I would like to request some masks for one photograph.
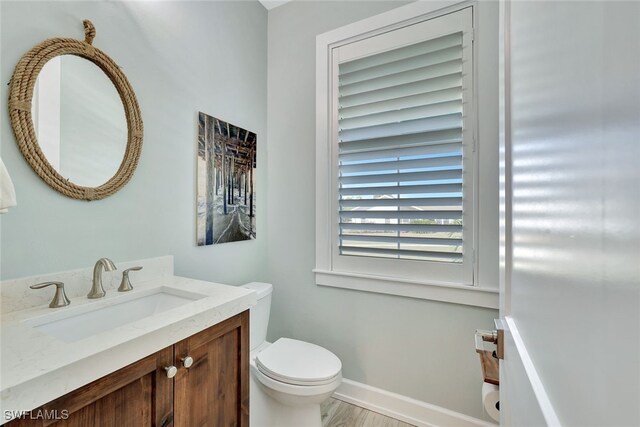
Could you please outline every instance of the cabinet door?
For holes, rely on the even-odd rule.
[[[175,345],[176,365],[179,369],[175,379],[174,421],[176,427],[229,427],[234,426],[249,427],[249,312],[246,311],[238,315],[180,342]],[[190,356],[194,362],[189,368],[185,368],[182,359]]]
[[[164,367],[173,364],[173,347],[169,347],[63,396],[32,411],[23,418],[9,422],[5,427],[29,426],[80,427],[131,427],[172,426],[173,381],[167,377]]]

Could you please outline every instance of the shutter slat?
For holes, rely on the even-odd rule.
[[[348,96],[340,96],[338,102],[340,108],[357,106],[358,105],[367,104],[389,100],[421,93],[437,91],[461,86],[462,82],[462,73],[456,72],[450,74],[385,88],[356,94]]]
[[[425,80],[458,73],[462,74],[462,63],[461,59],[452,60],[440,63],[398,73],[379,77],[350,84],[340,85],[339,94],[340,98],[362,93],[380,90]]]
[[[397,123],[360,128],[351,130],[344,130],[339,132],[339,143],[346,142],[360,141],[377,137],[387,137],[397,135],[411,134],[433,132],[450,129],[462,129],[462,116],[461,112],[452,112],[454,113]]]
[[[427,105],[402,109],[380,113],[340,120],[340,130],[348,130],[388,124],[406,122],[423,118],[447,115],[453,112],[458,113],[462,113],[462,98],[455,100]]]
[[[399,256],[406,258],[430,258],[454,262],[462,260],[462,253],[450,252],[436,252],[420,251],[396,249],[389,249],[373,248],[369,247],[365,248],[361,247],[343,246],[341,244],[340,249],[342,255],[359,254],[384,255]]]
[[[351,107],[344,107],[339,109],[339,116],[341,123],[347,119],[394,111],[408,108],[426,106],[434,104],[462,99],[462,90],[461,86],[455,87],[401,97],[378,102],[363,104]]]
[[[458,184],[438,184],[424,185],[382,186],[372,187],[368,186],[364,187],[358,187],[340,188],[339,193],[341,197],[354,196],[365,196],[407,194],[430,194],[453,193],[462,193],[462,183]]]
[[[454,33],[404,47],[372,55],[362,58],[339,64],[339,72],[340,76],[357,71],[408,58],[431,53],[448,47],[457,46],[461,48],[462,40],[462,32],[456,32]]]
[[[427,142],[422,142],[410,144],[397,144],[397,146],[383,146],[381,141],[377,141],[380,149],[376,150],[366,149],[347,151],[345,146],[340,147],[343,152],[339,153],[339,158],[341,165],[350,162],[373,160],[379,160],[399,158],[415,156],[421,156],[451,153],[458,153],[462,152],[461,140],[459,139],[448,142],[444,142],[438,141],[432,144]],[[418,138],[407,139],[401,140],[404,142],[412,142]],[[421,137],[420,141],[425,141]],[[351,145],[356,147],[356,144]]]
[[[437,224],[433,223],[425,224],[392,224],[370,223],[341,223],[340,228],[343,232],[351,230],[364,231],[379,231],[402,232],[436,233],[462,233],[462,226],[455,224]]]
[[[462,171],[460,167],[456,169],[437,171],[413,172],[403,173],[378,174],[354,176],[348,176],[340,177],[339,180],[341,184],[354,184],[377,183],[397,183],[417,181],[451,180],[462,180]]]
[[[378,150],[386,150],[392,157],[396,157],[392,152],[400,149],[404,147],[412,147],[457,142],[462,141],[461,130],[458,126],[454,128],[429,132],[423,132],[419,133],[398,135],[345,142],[339,143],[339,152],[342,159],[342,155],[351,152],[358,152]]]
[[[356,210],[348,211],[340,210],[339,217],[347,219],[421,219],[444,220],[458,220],[462,219],[462,214],[461,210],[441,210],[443,211],[429,210],[395,211],[385,210]]]
[[[447,167],[458,166],[462,167],[462,153],[451,153],[443,156],[409,160],[399,160],[363,163],[344,165],[340,165],[340,173],[347,173],[382,171],[416,169],[423,169],[441,167]]]
[[[451,47],[447,47],[422,55],[415,56],[387,63],[357,71],[340,75],[339,82],[341,86],[348,85],[360,82],[417,69],[440,64],[454,60],[462,60],[462,52],[459,44]]]
[[[400,237],[374,236],[352,235],[339,235],[340,239],[344,241],[363,242],[373,242],[417,244],[421,245],[440,246],[462,246],[462,239],[444,238],[413,237]]]
[[[412,198],[390,199],[364,199],[342,200],[340,202],[341,208],[358,207],[362,207],[366,208],[371,207],[378,207],[399,206],[403,207],[412,206],[437,206],[458,207],[462,208],[462,197],[443,197],[441,198]]]

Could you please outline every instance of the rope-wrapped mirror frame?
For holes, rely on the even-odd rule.
[[[90,20],[84,20],[85,41],[68,38],[53,38],[45,40],[28,51],[17,64],[10,83],[9,110],[12,127],[20,150],[27,161],[33,169],[49,186],[68,197],[85,200],[98,200],[110,196],[122,188],[131,178],[139,160],[143,138],[143,126],[139,106],[134,92],[126,77],[115,62],[106,54],[92,45],[96,32]],[[62,176],[47,160],[38,143],[32,118],[31,107],[35,82],[46,61],[61,55],[75,55],[93,62],[105,73],[114,85],[123,103],[128,130],[127,147],[118,171],[105,183],[97,187],[86,187],[77,185]]]

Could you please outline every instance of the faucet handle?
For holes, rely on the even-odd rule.
[[[57,308],[66,306],[70,305],[70,301],[65,292],[64,287],[64,283],[57,281],[49,281],[36,284],[30,286],[31,289],[42,289],[42,288],[54,285],[56,286],[56,290],[53,298],[49,306],[51,308]]]
[[[133,287],[131,284],[129,277],[129,272],[132,271],[137,271],[142,270],[143,266],[137,266],[124,270],[122,274],[122,280],[118,289],[117,288],[118,292],[125,292],[129,291],[133,289]]]

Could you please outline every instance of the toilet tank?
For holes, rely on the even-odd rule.
[[[252,282],[244,285],[242,287],[249,289],[255,290],[257,294],[257,305],[250,309],[250,347],[252,351],[266,341],[266,337],[269,320],[270,312],[272,289],[272,285],[268,283],[258,282]]]

